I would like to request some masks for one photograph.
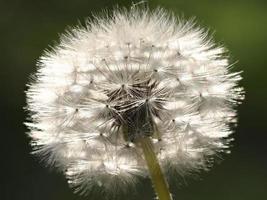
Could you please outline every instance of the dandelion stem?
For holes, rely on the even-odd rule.
[[[150,138],[146,137],[140,139],[139,142],[141,146],[142,147],[146,162],[148,167],[152,182],[154,186],[155,191],[159,199],[160,200],[170,200],[172,199],[169,191],[167,183],[163,174],[157,158],[153,149],[153,145]]]

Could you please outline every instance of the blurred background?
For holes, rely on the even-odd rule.
[[[267,0],[261,0],[152,0],[147,2],[151,8],[161,6],[185,18],[195,17],[200,24],[215,32],[215,38],[217,42],[224,43],[231,53],[232,59],[239,62],[234,66],[236,71],[243,70],[244,79],[241,83],[246,89],[246,99],[239,108],[239,122],[234,135],[235,140],[231,149],[233,154],[224,156],[221,164],[215,165],[210,172],[204,173],[196,180],[188,177],[180,188],[172,188],[175,198],[181,200],[249,200],[253,199],[260,200],[267,200],[267,80]],[[76,25],[79,21],[83,24],[85,17],[90,17],[92,11],[97,12],[103,9],[110,9],[115,5],[130,7],[131,2],[127,0],[46,0],[42,1],[32,0],[0,0],[0,68],[1,93],[0,104],[1,120],[0,139],[1,157],[0,200],[65,200],[102,199],[93,196],[83,197],[73,194],[62,174],[47,169],[28,153],[32,150],[28,145],[29,139],[25,136],[26,129],[23,124],[27,115],[23,109],[25,105],[25,96],[24,91],[30,74],[36,71],[35,63],[44,50],[58,40],[59,33],[63,33],[66,27]],[[132,199],[149,200],[155,196],[148,180],[142,185],[138,186],[137,195],[128,194]]]

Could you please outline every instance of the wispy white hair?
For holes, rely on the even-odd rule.
[[[61,37],[60,43],[51,50],[45,52],[38,61],[38,70],[35,75],[35,80],[30,82],[27,92],[27,108],[31,114],[31,121],[26,123],[30,130],[29,134],[34,151],[48,164],[56,167],[63,171],[72,187],[77,191],[85,193],[99,187],[101,192],[110,193],[126,192],[130,188],[135,185],[139,177],[147,176],[147,168],[140,148],[134,139],[143,136],[152,138],[156,154],[166,175],[173,172],[183,175],[203,169],[208,169],[212,162],[212,157],[219,152],[228,152],[229,143],[232,139],[230,125],[236,123],[236,114],[235,105],[242,96],[242,89],[237,84],[241,78],[239,72],[231,73],[227,55],[224,47],[215,45],[205,30],[195,25],[193,21],[178,20],[173,14],[169,14],[163,9],[152,10],[133,8],[129,10],[115,10],[111,16],[103,17],[88,21],[85,27],[74,28]],[[134,113],[146,104],[151,116],[151,123],[155,134],[137,132],[135,119],[128,120],[128,115],[137,118]],[[121,126],[127,119],[133,132],[127,136],[123,135]]]

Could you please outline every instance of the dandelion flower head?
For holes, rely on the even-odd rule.
[[[86,26],[73,28],[61,37],[59,44],[52,49],[45,52],[38,61],[38,69],[26,92],[27,96],[27,109],[31,112],[30,121],[25,124],[30,128],[29,134],[34,151],[50,166],[60,169],[66,176],[70,185],[78,192],[85,193],[98,186],[103,191],[118,192],[127,189],[135,185],[139,178],[147,175],[147,170],[140,146],[137,141],[141,138],[150,138],[153,144],[155,152],[166,177],[173,172],[182,175],[209,168],[215,155],[221,152],[228,152],[229,143],[231,139],[231,125],[236,123],[236,111],[235,106],[242,97],[242,88],[238,87],[238,82],[241,78],[238,72],[230,73],[230,64],[224,47],[215,45],[205,30],[195,25],[193,21],[180,20],[161,9],[150,11],[146,9],[131,9],[130,11],[122,10],[117,10],[109,17],[95,17],[92,21],[87,21]]]

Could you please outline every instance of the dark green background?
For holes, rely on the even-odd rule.
[[[239,108],[239,124],[236,131],[232,149],[232,154],[224,156],[224,160],[220,165],[215,165],[210,172],[201,174],[201,180],[186,179],[186,184],[179,188],[171,188],[177,200],[252,200],[263,200],[267,199],[267,114],[267,89],[267,71],[266,67],[267,59],[267,1],[253,0],[163,0],[155,0],[148,3],[152,7],[159,5],[187,18],[195,16],[201,25],[215,31],[216,41],[223,43],[227,46],[231,53],[233,60],[238,60],[235,69],[244,71],[242,84],[246,91],[246,98],[244,102]],[[77,24],[78,20],[83,22],[86,16],[90,16],[91,11],[99,11],[103,8],[109,9],[116,4],[129,6],[129,1],[95,0],[74,0],[70,1],[64,0],[12,0],[6,1],[0,0],[0,60],[1,64],[0,81],[1,135],[1,173],[0,177],[1,185],[0,200],[71,200],[96,199],[92,196],[85,198],[74,195],[61,174],[43,167],[38,161],[29,154],[28,139],[25,135],[26,129],[23,125],[26,115],[22,108],[25,104],[24,90],[30,74],[35,71],[35,62],[47,46],[58,40],[58,34],[63,32],[67,26]],[[138,195],[132,199],[148,200],[153,198],[153,192],[148,181],[138,187]]]

